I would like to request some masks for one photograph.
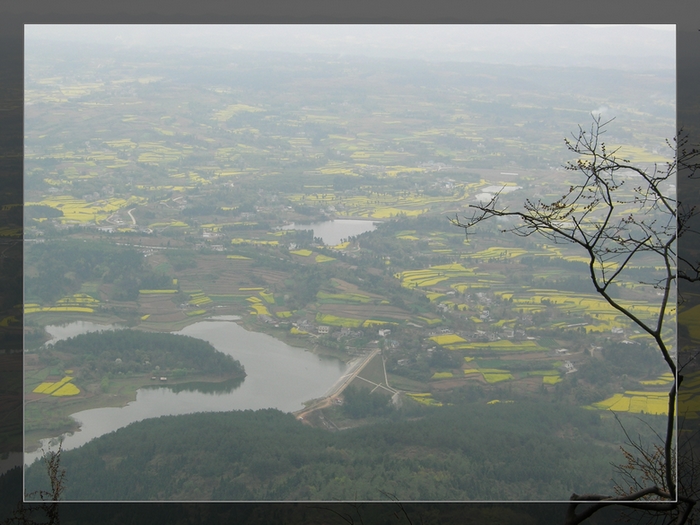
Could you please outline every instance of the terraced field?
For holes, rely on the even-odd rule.
[[[577,334],[577,355],[620,329],[626,341],[644,343],[644,335],[633,332],[628,321],[594,293],[536,283],[566,280],[573,267],[558,263],[588,263],[584,255],[552,245],[510,241],[501,235],[473,236],[449,225],[446,218],[467,214],[469,204],[485,202],[498,192],[508,206],[520,206],[526,197],[557,198],[574,180],[575,174],[557,169],[569,156],[560,139],[573,129],[572,119],[588,114],[592,99],[532,92],[494,83],[486,87],[467,73],[468,85],[444,91],[415,80],[403,82],[405,71],[363,76],[366,102],[334,94],[339,82],[356,82],[355,74],[312,59],[303,66],[311,78],[290,71],[269,91],[208,85],[200,89],[152,75],[147,65],[134,63],[131,73],[86,72],[82,82],[51,73],[52,64],[27,68],[26,208],[46,206],[46,213],[27,221],[37,238],[67,235],[86,241],[102,236],[122,246],[134,245],[148,257],[148,269],[174,279],[171,286],[141,286],[136,301],[114,301],[111,294],[127,281],[116,283],[104,271],[94,273],[88,286],[76,276],[49,300],[34,299],[23,306],[29,320],[64,312],[89,318],[108,308],[147,328],[168,327],[222,312],[240,314],[249,325],[265,331],[271,319],[311,347],[323,338],[314,325],[331,326],[328,341],[342,328],[354,328],[366,339],[377,339],[381,327],[393,333],[380,341],[395,358],[424,366],[423,386],[446,389],[476,381],[483,387],[516,383],[552,391],[567,380],[553,351],[562,346],[557,333]],[[674,133],[673,115],[641,114],[621,105],[625,139],[615,145],[634,162],[662,161],[664,129]],[[325,249],[280,225],[346,217],[375,219],[400,225]],[[628,278],[620,289],[620,304],[643,319],[655,316],[655,289]],[[473,360],[481,355],[543,363],[536,371]],[[147,250],[151,246],[189,251],[196,267],[178,267],[163,251]],[[430,362],[428,348],[444,350],[460,363],[452,368]],[[678,314],[693,336],[700,334],[694,308]],[[661,93],[636,84],[642,100],[665,100]],[[641,409],[640,394],[623,394],[633,410]],[[440,404],[422,390],[413,399],[427,405]],[[244,65],[226,64],[242,78],[247,78]],[[664,386],[649,377],[639,390]],[[71,140],[55,133],[57,127],[71,130]],[[667,310],[669,328],[675,320],[675,311]],[[91,226],[113,225],[113,231],[97,230]],[[647,399],[645,411],[659,408]],[[672,342],[676,335],[669,329],[664,335]],[[434,70],[436,80],[451,80]],[[622,397],[610,406],[624,406]],[[181,68],[181,56],[171,65]]]

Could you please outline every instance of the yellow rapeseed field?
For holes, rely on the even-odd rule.
[[[260,303],[256,303],[251,305],[254,310],[250,312],[252,313],[250,314],[257,315],[268,315],[269,317],[270,313],[266,306]]]
[[[457,343],[466,343],[466,340],[459,336],[455,334],[446,334],[430,337],[429,339],[440,345],[445,345]]]
[[[272,293],[268,293],[264,291],[260,291],[259,294],[264,300],[266,303],[271,304],[275,304],[274,294]]]
[[[58,382],[50,383],[52,382],[44,382],[37,386],[33,391],[35,393],[40,393],[59,397],[76,395],[81,392],[76,386],[70,383],[74,377],[66,376]]]
[[[668,415],[668,392],[627,391],[623,394],[616,394],[605,400],[592,404],[592,407],[605,410],[635,413],[644,413],[662,415]]]
[[[76,395],[80,393],[80,389],[72,383],[67,383],[62,386],[50,395],[60,397],[72,396]]]
[[[319,312],[316,316],[316,322],[320,324],[327,325],[344,327],[353,328],[357,328],[361,326],[364,320],[349,318],[340,317],[329,314],[324,314]]]
[[[407,396],[419,403],[428,406],[443,406],[442,403],[435,400],[430,393],[420,393],[414,394],[408,393]]]
[[[313,251],[306,249],[300,249],[296,250],[290,250],[290,252],[288,253],[305,257],[312,255]]]

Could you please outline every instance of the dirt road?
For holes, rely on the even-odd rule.
[[[297,418],[303,420],[312,412],[330,406],[333,402],[334,398],[341,394],[344,389],[353,381],[362,370],[376,355],[380,353],[380,349],[376,349],[352,366],[350,371],[343,375],[327,392],[324,397],[319,399],[309,406],[294,413]]]

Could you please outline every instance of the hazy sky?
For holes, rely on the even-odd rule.
[[[564,65],[598,66],[606,68],[675,68],[675,25],[329,25],[26,25],[25,41],[40,39],[71,41],[78,43],[109,43],[131,47],[149,47],[170,46],[259,50],[395,58],[414,58],[435,61],[453,61],[532,65]]]

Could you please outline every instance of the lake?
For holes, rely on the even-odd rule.
[[[97,437],[140,420],[167,415],[178,415],[198,412],[274,408],[287,412],[292,412],[302,408],[305,401],[321,397],[343,376],[348,365],[337,359],[314,354],[301,348],[292,347],[266,334],[247,331],[235,322],[236,316],[222,316],[193,324],[176,333],[202,339],[209,342],[218,350],[232,356],[243,364],[247,375],[240,385],[218,392],[183,390],[176,392],[167,387],[151,387],[138,389],[136,400],[123,407],[110,407],[87,410],[71,415],[82,426],[78,432],[64,436],[63,447],[66,450],[78,447]],[[112,329],[116,327],[86,322],[77,322],[61,327],[47,326],[46,330],[54,337],[51,341],[67,338],[89,331]],[[42,455],[39,451],[25,454],[25,462],[29,464]],[[45,448],[52,439],[48,439],[41,442]]]
[[[349,238],[366,232],[375,230],[378,222],[374,221],[351,219],[337,219],[335,220],[311,223],[294,223],[282,227],[283,230],[314,230],[314,237],[321,238],[324,244],[328,246],[333,246],[339,244]]]

